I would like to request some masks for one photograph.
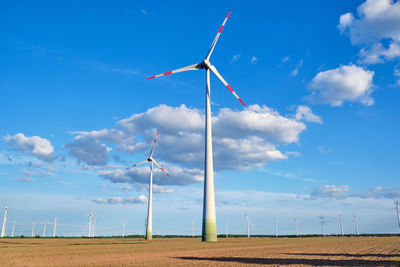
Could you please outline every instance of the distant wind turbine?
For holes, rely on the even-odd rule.
[[[359,236],[357,235],[359,235],[358,222],[358,218],[360,218],[353,213],[353,218],[354,218],[353,220],[355,224],[355,231],[356,229],[355,235]]]
[[[397,213],[397,217],[399,226],[400,229],[400,203],[399,203],[400,201],[398,200],[397,199],[395,208],[393,208],[394,211],[395,209]]]
[[[123,226],[122,237],[125,237],[125,223],[123,223]]]
[[[340,228],[341,233],[342,237],[344,234],[343,227],[342,218],[342,214],[339,214]]]
[[[156,143],[157,137],[158,139],[159,132],[157,131],[155,138],[152,145],[151,151],[149,155],[148,159],[133,165],[125,169],[127,170],[136,166],[149,162],[150,168],[149,192],[148,201],[147,221],[146,226],[147,224],[146,231],[146,239],[151,241],[152,237],[152,196],[153,176],[153,163],[159,168],[168,176],[170,175],[154,160],[153,155]]]
[[[56,216],[54,219],[53,235],[54,238],[56,235],[57,220]]]
[[[44,222],[43,233],[43,237],[45,237],[46,233],[46,229],[47,221],[45,218]]]
[[[11,237],[14,237],[15,223],[16,223],[14,219],[13,223],[11,235]]]
[[[273,219],[275,227],[275,237],[278,237],[278,233],[277,218],[275,217],[273,217]]]
[[[247,236],[249,239],[250,235],[250,225],[249,218],[248,214],[245,213],[246,220],[247,226]]]
[[[211,64],[209,60],[226,22],[230,14],[230,10],[229,12],[215,37],[205,58],[202,62],[178,69],[167,72],[147,78],[150,79],[184,71],[206,69],[206,105],[205,128],[205,159],[204,182],[203,214],[202,231],[202,241],[210,242],[217,241],[217,233],[215,209],[214,183],[213,164],[212,139],[211,118],[210,75],[210,71],[215,74],[218,79],[222,82],[237,99],[244,105],[244,103],[220,74],[215,67]]]
[[[296,232],[296,236],[298,236],[298,227],[297,220],[295,217],[294,223],[295,221]]]
[[[89,224],[88,237],[93,237],[94,227],[94,219],[93,210],[91,209],[89,216]]]
[[[3,224],[2,227],[1,236],[0,236],[2,239],[5,235],[5,233],[7,218],[7,213],[8,207],[6,206],[5,205],[4,210]]]
[[[194,220],[192,219],[191,223],[192,221],[192,238],[194,238]]]
[[[35,223],[36,222],[32,221],[32,232],[31,236],[34,237],[34,233]]]
[[[322,228],[322,236],[325,236],[324,226],[326,222],[325,219],[325,218],[326,217],[322,216],[317,217],[320,219],[320,223]]]

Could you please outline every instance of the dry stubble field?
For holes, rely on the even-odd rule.
[[[59,239],[45,239],[17,238],[0,240],[0,265],[5,266],[130,266],[134,265],[143,266],[208,266],[221,265],[225,266],[250,265],[300,265],[309,266],[318,265],[341,266],[400,266],[400,237],[319,237],[315,238],[237,238],[220,239],[218,243],[203,243],[198,239],[185,238],[165,239],[157,239],[150,241],[129,238],[121,239],[104,238],[86,239],[81,238]]]

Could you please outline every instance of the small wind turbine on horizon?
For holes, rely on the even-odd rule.
[[[43,230],[43,235],[41,236],[45,237],[46,233],[47,220],[45,219],[44,218],[44,222],[43,225],[44,223]]]
[[[274,217],[273,218],[275,229],[275,237],[278,237],[278,232],[277,219],[278,218]]]
[[[298,225],[297,220],[295,217],[294,221],[296,229],[296,236],[298,236]]]
[[[88,237],[92,237],[93,235],[93,231],[94,225],[93,227],[94,216],[92,208],[89,215],[89,224]]]
[[[357,216],[353,213],[352,212],[353,216],[353,220],[355,224],[355,235],[359,236],[357,235],[359,235],[358,223],[358,219],[359,217]]]
[[[250,235],[250,226],[249,217],[247,213],[244,214],[246,218],[247,228],[247,236],[249,239]]]
[[[34,237],[34,233],[35,223],[36,222],[32,221],[32,232],[31,237]]]
[[[400,203],[399,203],[400,201],[398,200],[397,199],[395,208],[391,209],[394,210],[396,210],[397,214],[397,218],[399,226],[400,229]]]
[[[342,236],[344,235],[343,227],[342,218],[342,214],[339,214],[340,227],[340,231]]]
[[[152,238],[152,196],[153,176],[153,163],[163,172],[168,176],[170,175],[154,160],[153,155],[156,143],[157,137],[158,139],[159,132],[157,131],[155,138],[152,145],[151,151],[149,155],[148,159],[133,165],[127,168],[126,167],[126,171],[132,168],[141,164],[149,162],[150,168],[149,192],[148,201],[147,221],[146,226],[146,240],[151,240]]]
[[[55,216],[54,220],[53,235],[53,239],[56,235],[56,231],[57,223],[57,219]]]
[[[14,219],[13,223],[11,235],[11,237],[14,237],[14,233],[16,221]]]
[[[320,223],[322,228],[322,236],[326,236],[325,235],[324,225],[326,224],[325,218],[326,217],[322,216],[317,217],[320,219]]]
[[[244,106],[244,103],[220,74],[215,67],[211,64],[209,60],[227,20],[230,14],[230,10],[229,12],[215,37],[205,58],[202,62],[178,69],[167,72],[147,78],[147,79],[151,79],[175,73],[193,70],[199,70],[206,69],[206,104],[205,127],[205,159],[204,182],[203,214],[202,229],[202,241],[211,242],[217,242],[217,236],[216,217],[215,208],[214,184],[213,163],[212,140],[211,112],[210,81],[210,71],[215,75]]]
[[[5,235],[5,233],[7,218],[7,212],[8,208],[5,204],[4,211],[3,223],[2,227],[1,236],[0,236],[2,239]]]

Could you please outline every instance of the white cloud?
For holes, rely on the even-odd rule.
[[[326,71],[320,72],[315,76],[309,84],[309,89],[312,90],[312,94],[306,98],[310,101],[325,104],[329,104],[332,106],[341,106],[345,101],[354,102],[358,102],[364,105],[369,106],[374,104],[374,99],[370,95],[372,92],[372,84],[374,73],[373,71],[365,70],[364,68],[353,65],[343,65],[338,68]]]
[[[22,178],[17,178],[16,180],[20,182],[32,182],[35,180],[31,177],[24,177]]]
[[[63,148],[69,150],[69,154],[81,161],[82,161],[91,166],[102,165],[106,165],[108,160],[108,153],[112,150],[104,144],[100,143],[100,141],[87,135],[79,135],[75,137],[73,142],[65,145],[64,144]]]
[[[349,185],[325,185],[314,188],[310,194],[311,198],[345,198],[350,188]]]
[[[304,121],[318,123],[322,124],[322,119],[320,116],[313,114],[311,108],[307,106],[302,105],[298,105],[296,110],[295,117],[296,120],[300,121]]]
[[[288,54],[287,56],[286,56],[283,58],[281,60],[282,63],[285,63],[289,61],[290,57]]]
[[[251,63],[254,64],[256,64],[258,60],[258,58],[254,56],[251,58]]]
[[[49,140],[42,138],[38,136],[26,137],[23,133],[19,133],[12,136],[8,135],[3,137],[3,141],[4,140],[8,146],[13,147],[18,151],[26,153],[32,154],[43,161],[50,162],[54,160],[54,148]]]
[[[239,60],[241,55],[239,54],[235,54],[229,62],[231,63],[235,62]]]
[[[143,195],[141,195],[137,197],[129,197],[125,198],[119,197],[111,197],[107,199],[104,199],[100,197],[96,198],[93,198],[92,201],[98,204],[141,204],[146,203],[146,197]]]
[[[70,154],[90,165],[103,165],[107,162],[109,149],[101,142],[106,142],[115,145],[117,152],[136,153],[149,148],[157,128],[161,133],[157,144],[156,155],[159,159],[191,169],[202,169],[204,157],[204,113],[198,109],[189,108],[184,105],[177,107],[172,107],[165,105],[160,105],[141,113],[135,114],[128,118],[118,121],[114,129],[104,129],[100,131],[82,132],[74,132],[79,134],[75,138],[73,143],[63,146],[70,150]],[[270,161],[286,159],[288,155],[285,155],[278,150],[278,146],[298,142],[300,133],[306,129],[305,124],[296,120],[292,116],[286,117],[282,116],[276,111],[265,106],[251,105],[240,111],[235,111],[228,108],[221,109],[213,117],[214,169],[229,169],[242,170],[265,165]],[[127,177],[119,177],[124,180]]]
[[[300,60],[292,71],[292,73],[291,71],[292,76],[297,76],[299,72],[299,70],[303,64],[303,59],[300,59]]]
[[[353,197],[368,198],[380,198],[399,199],[400,197],[400,187],[390,188],[383,188],[379,186],[370,189],[366,192],[352,194]]]
[[[392,60],[400,57],[400,2],[391,0],[368,0],[360,5],[357,10],[358,16],[358,20],[353,14],[349,13],[343,14],[340,18],[338,27],[341,33],[349,33],[351,42],[354,45],[366,45],[360,52],[361,62],[369,64],[373,64],[382,62],[385,60]],[[388,40],[389,46],[384,48],[382,41]]]
[[[399,86],[400,86],[400,67],[398,64],[394,69],[394,74],[396,81],[396,85]]]

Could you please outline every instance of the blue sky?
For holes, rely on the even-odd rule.
[[[201,62],[228,11],[232,11],[211,58],[213,64],[247,105],[242,106],[215,76],[211,77],[217,222],[218,232],[223,233],[227,224],[231,232],[242,233],[246,231],[244,212],[249,214],[252,233],[274,233],[272,216],[278,218],[280,234],[293,234],[295,217],[302,233],[320,233],[319,215],[326,217],[326,233],[339,233],[338,213],[343,213],[345,233],[354,233],[352,213],[359,215],[360,232],[398,232],[393,200],[400,198],[398,153],[400,65],[400,4],[391,0],[336,1],[275,1],[165,2],[161,1],[125,2],[27,2],[3,1],[0,5],[0,122],[0,203],[9,207],[8,228],[15,219],[18,233],[30,233],[30,223],[58,218],[60,234],[83,234],[87,232],[88,215],[92,207],[97,217],[96,231],[100,234],[117,234],[125,221],[128,233],[142,233],[147,203],[148,166],[123,172],[125,167],[145,159],[157,128],[160,133],[154,157],[170,172],[171,178],[156,171],[153,211],[153,233],[191,233],[191,220],[195,221],[196,234],[201,232],[204,140],[205,71],[191,71],[150,80],[146,77]]]

